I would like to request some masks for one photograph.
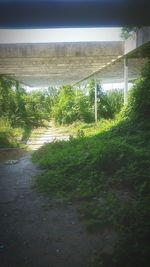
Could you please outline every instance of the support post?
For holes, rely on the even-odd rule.
[[[95,122],[97,122],[97,83],[95,78]]]
[[[124,104],[126,104],[127,100],[128,85],[128,59],[126,56],[124,59]]]

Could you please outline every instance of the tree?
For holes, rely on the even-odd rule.
[[[69,124],[74,122],[75,121],[79,120],[87,122],[91,121],[92,117],[91,108],[90,110],[89,100],[87,96],[85,96],[81,90],[78,90],[75,94],[75,92],[71,86],[63,86],[60,90],[57,101],[54,105],[52,109],[52,116],[55,122],[59,124]]]
[[[102,87],[99,83],[98,85],[97,100],[98,118],[99,119],[103,118],[108,119],[112,119],[118,113],[119,113],[123,104],[123,95],[122,91],[118,90],[113,90],[105,92],[104,92]],[[87,86],[88,87],[89,101],[90,106],[93,114],[94,115],[95,94],[95,82],[93,78],[92,80],[90,80]]]
[[[2,75],[0,78],[0,112],[1,116],[6,117],[8,117],[10,120],[14,118],[13,117],[16,111],[15,91],[14,87],[15,83],[10,79],[7,77]]]
[[[15,125],[20,126],[18,125],[23,126],[27,126],[29,123],[28,117],[26,109],[26,96],[27,94],[25,90],[19,83],[20,82],[16,82],[16,101],[17,107],[16,111],[16,115],[15,119],[16,117]]]
[[[95,83],[94,79],[91,79],[88,83],[87,88],[88,86],[88,90],[89,98],[90,106],[93,107],[94,106],[95,96]]]
[[[123,27],[121,30],[121,36],[123,39],[127,39],[129,37],[139,29],[139,27],[135,27],[131,26],[132,27]]]

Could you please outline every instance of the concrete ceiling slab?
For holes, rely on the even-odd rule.
[[[143,27],[126,41],[104,42],[94,42],[50,43],[35,43],[0,44],[0,74],[6,74],[27,85],[33,87],[56,86],[64,85],[68,84],[72,85],[80,83],[91,78],[95,77],[103,83],[122,82],[124,79],[124,57],[127,57],[129,62],[129,82],[139,77],[148,57],[150,57],[150,27]]]
[[[115,59],[124,53],[124,43],[120,41],[118,42],[94,42],[72,43],[59,43],[25,44],[0,44],[0,74],[5,74],[9,75],[23,83],[27,85],[32,87],[51,86],[57,86],[67,84],[72,84],[76,83],[97,70],[110,61]]]
[[[138,78],[139,78],[144,67],[147,61],[149,60],[150,56],[150,27],[142,27],[135,33],[130,36],[124,43],[124,51],[123,55],[120,56],[114,60],[111,60],[101,67],[94,73],[86,77],[82,80],[80,80],[80,83],[92,78],[95,78],[102,83],[108,83],[123,82],[124,80],[124,57],[128,58],[128,81],[133,81]]]
[[[124,80],[124,59],[122,58],[119,60],[118,60],[112,64],[107,66],[99,72],[94,76],[97,80],[103,83],[116,83],[123,82]],[[145,65],[148,60],[147,58],[128,58],[128,81],[131,82],[132,82],[138,78],[139,78]]]

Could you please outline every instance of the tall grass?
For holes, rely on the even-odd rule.
[[[11,124],[8,119],[9,118],[1,117],[0,120],[0,145],[1,149],[3,147],[13,147],[18,145],[18,141],[22,135],[23,131],[21,128],[12,128]]]

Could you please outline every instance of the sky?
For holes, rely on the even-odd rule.
[[[115,28],[111,27],[113,28],[76,28],[54,29],[23,29],[25,30],[19,29],[0,29],[0,42],[1,44],[8,43],[28,43],[61,42],[74,42],[95,41],[120,41],[121,39],[120,35],[121,31],[121,28]]]

